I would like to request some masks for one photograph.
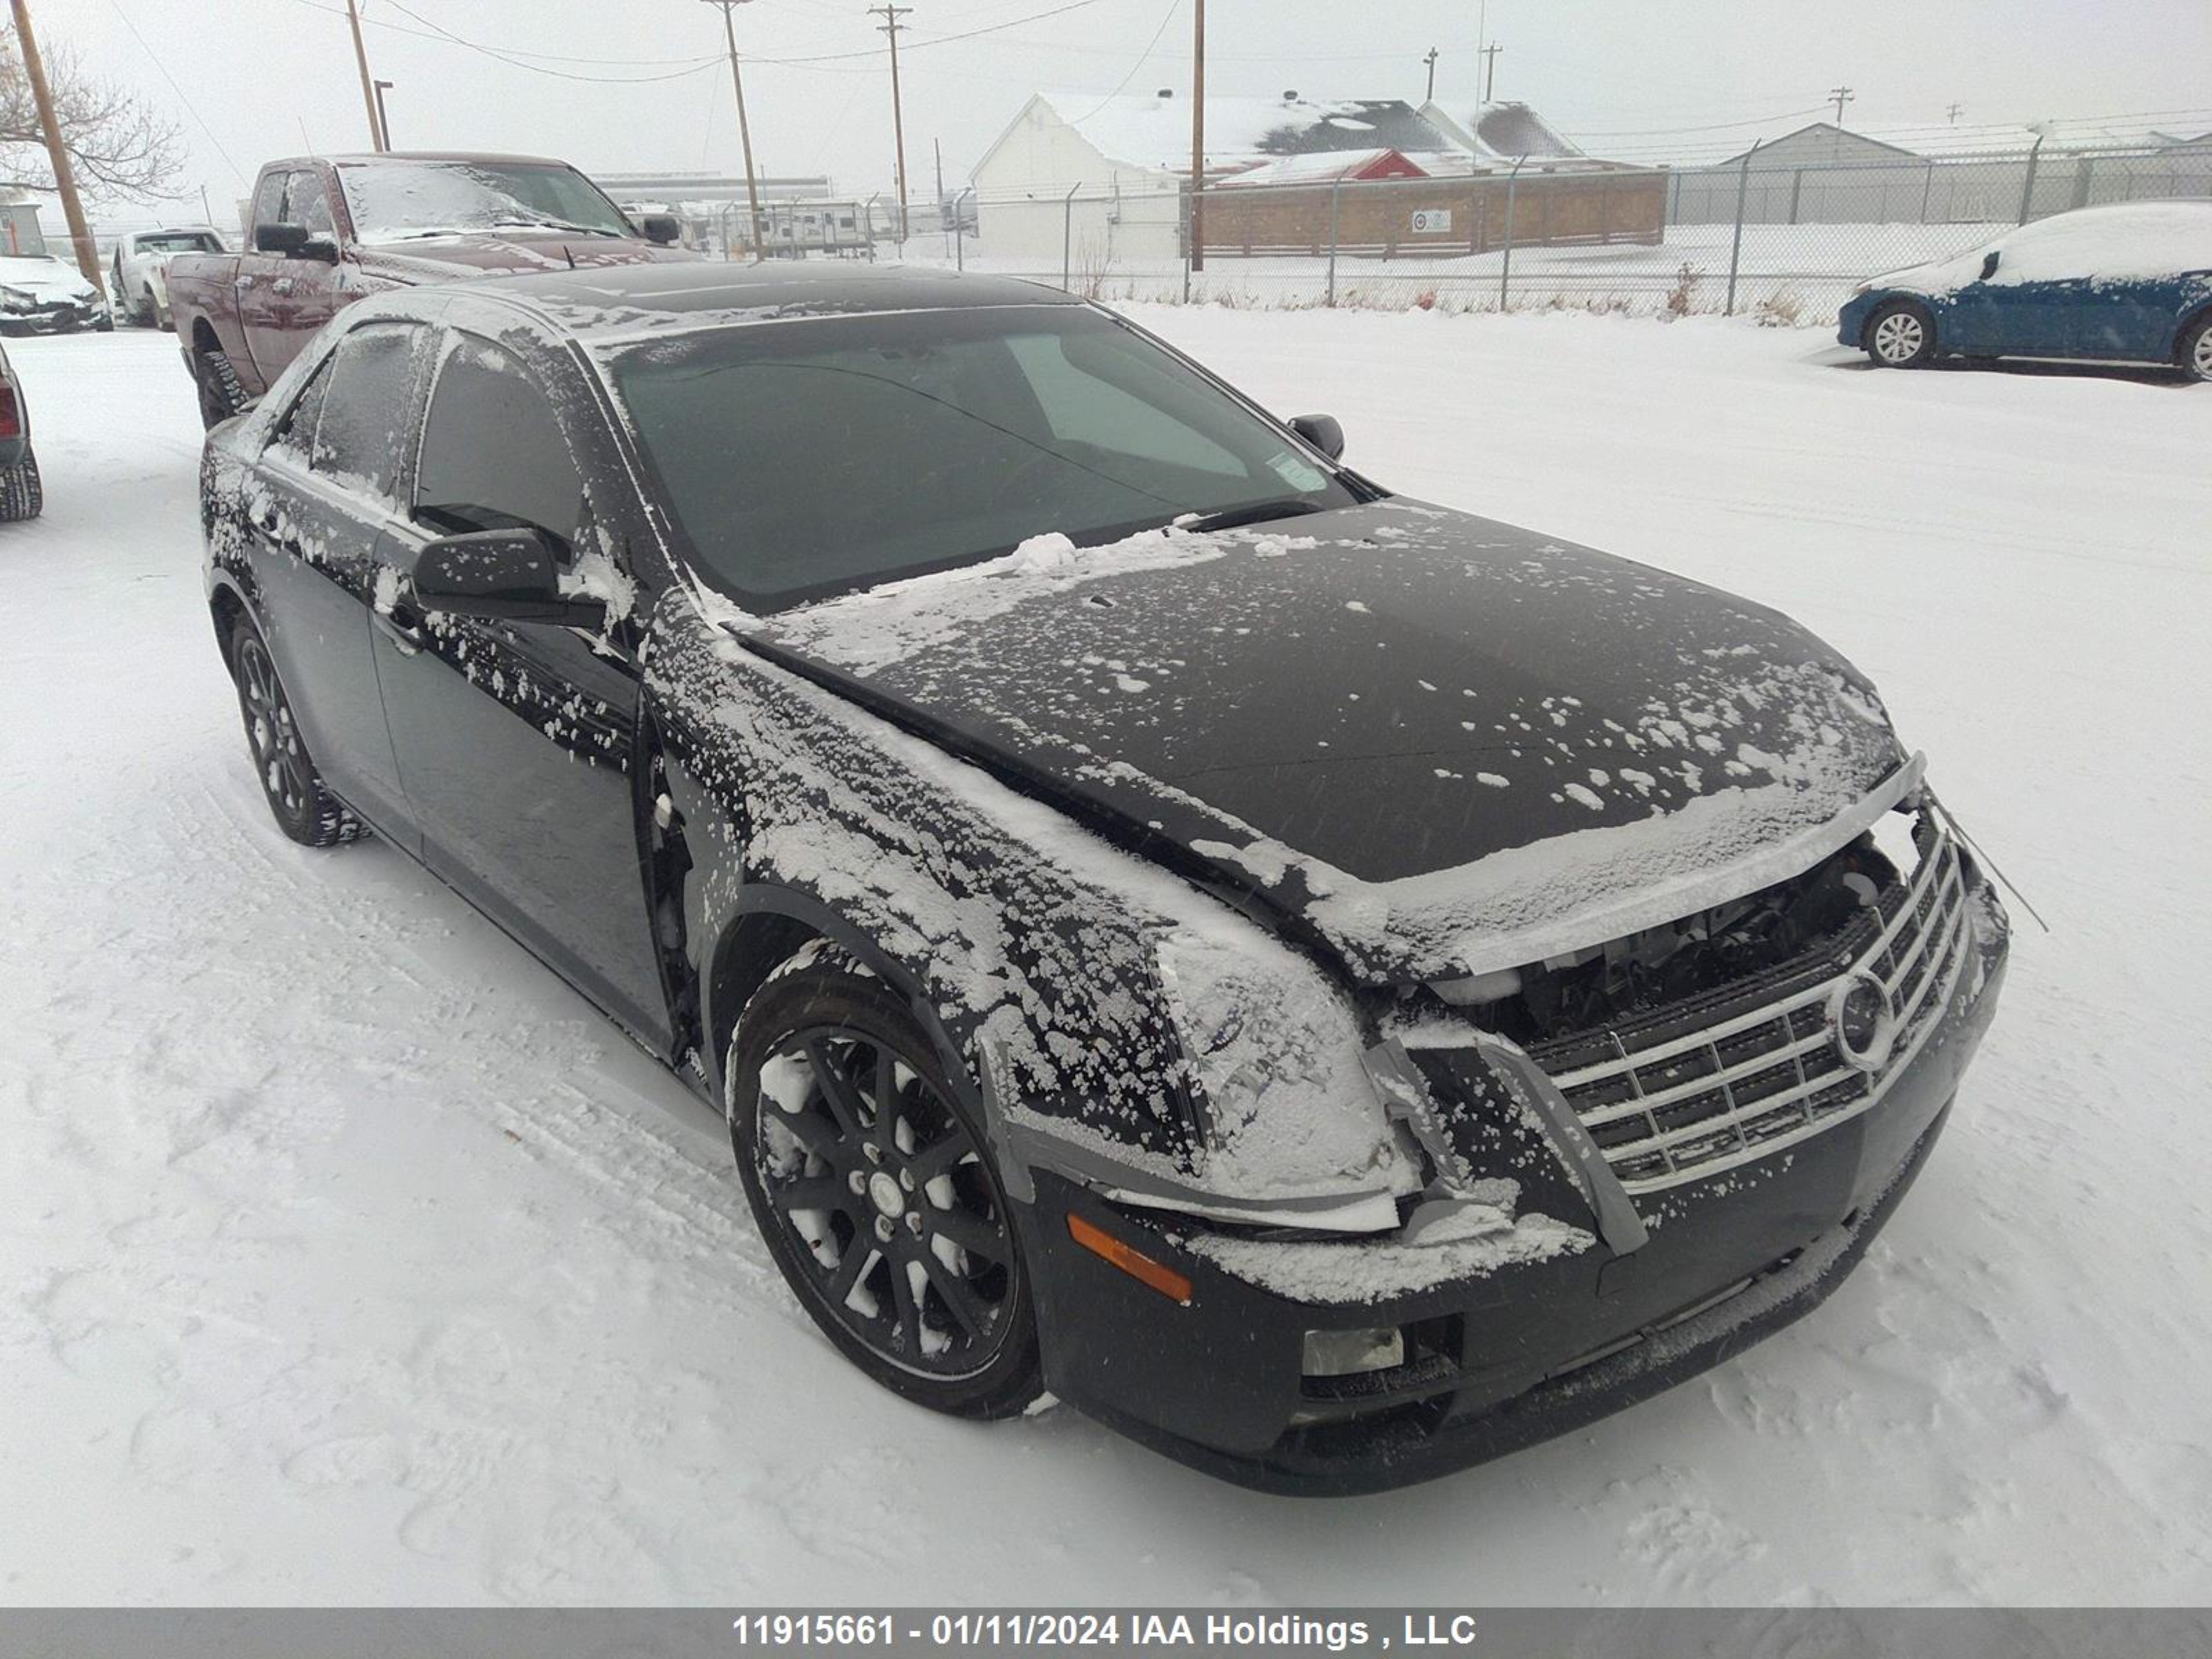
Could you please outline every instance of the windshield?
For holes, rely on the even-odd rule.
[[[611,201],[574,169],[557,164],[480,161],[398,162],[339,162],[337,169],[359,242],[390,241],[444,234],[544,228],[607,236],[634,237],[637,233]]]
[[[996,556],[1047,532],[1091,546],[1194,513],[1273,520],[1351,503],[1352,490],[1277,429],[1164,351],[1101,313],[1070,305],[1036,305],[743,325],[625,348],[611,360],[617,390],[702,571],[755,609],[769,609]]]
[[[219,252],[222,251],[221,242],[213,233],[179,231],[141,234],[136,240],[136,247],[142,252]]]

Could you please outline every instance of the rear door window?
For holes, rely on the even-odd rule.
[[[574,544],[584,517],[585,498],[581,474],[549,397],[512,352],[472,336],[459,335],[436,379],[425,423],[415,497],[417,519],[447,531],[528,527],[546,531],[563,544]]]
[[[387,503],[397,503],[400,464],[411,419],[416,368],[426,331],[416,324],[371,323],[348,332],[333,354],[328,369],[330,385],[324,398],[312,449],[311,469],[338,487]]]

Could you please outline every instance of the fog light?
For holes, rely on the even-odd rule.
[[[1401,1331],[1395,1328],[1308,1330],[1304,1341],[1304,1374],[1309,1376],[1338,1376],[1386,1370],[1404,1364],[1405,1345]]]

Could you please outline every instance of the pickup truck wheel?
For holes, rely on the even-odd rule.
[[[307,847],[323,848],[362,838],[366,826],[340,801],[328,792],[300,731],[265,642],[253,624],[241,617],[234,625],[229,639],[231,666],[255,769],[273,817],[287,836]]]
[[[0,470],[0,521],[20,521],[38,518],[43,508],[42,483],[35,455],[27,444],[21,461]]]
[[[198,387],[200,412],[205,427],[210,428],[240,411],[248,399],[226,354],[218,349],[197,351],[193,357],[193,374]]]

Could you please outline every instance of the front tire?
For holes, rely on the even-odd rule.
[[[39,518],[43,507],[42,481],[34,452],[27,444],[21,461],[0,471],[0,521],[21,521]]]
[[[748,1200],[772,1255],[805,1310],[839,1351],[878,1382],[911,1401],[960,1418],[997,1419],[1019,1413],[1042,1389],[1033,1297],[1012,1209],[981,1134],[912,1012],[883,979],[860,973],[848,957],[816,945],[771,976],[744,1008],[731,1044],[726,1073],[732,1145]]]
[[[2186,374],[2198,381],[2212,381],[2212,312],[2206,312],[2184,326],[2177,343],[2176,365]]]
[[[1863,335],[1863,348],[1876,367],[1904,368],[1924,366],[1936,356],[1936,333],[1934,318],[1926,307],[1911,301],[1897,301],[1883,305],[1869,317]]]
[[[286,836],[304,846],[322,848],[361,839],[366,828],[325,787],[301,734],[264,637],[250,621],[241,617],[234,624],[229,642],[230,664],[256,772],[273,817]]]

